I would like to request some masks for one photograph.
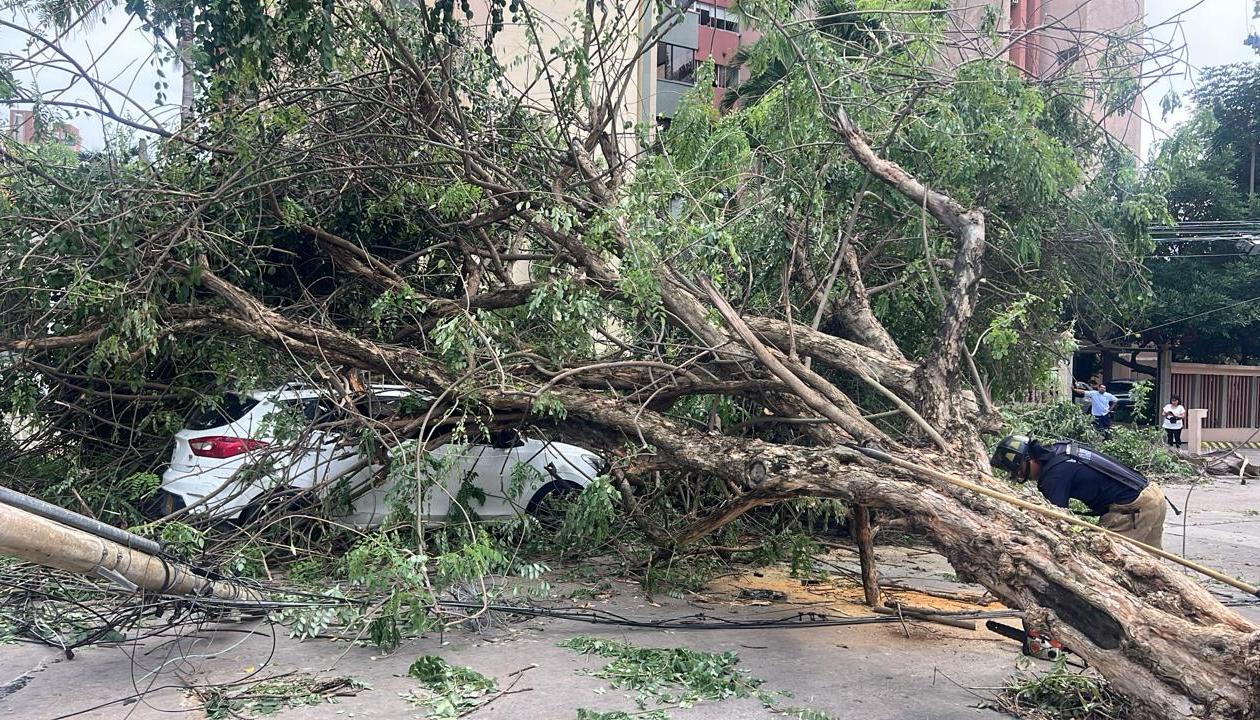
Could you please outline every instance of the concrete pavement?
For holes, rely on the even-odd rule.
[[[575,718],[577,709],[637,711],[633,698],[580,671],[598,669],[606,660],[579,656],[555,644],[577,634],[616,638],[642,646],[737,652],[743,669],[765,681],[764,690],[791,694],[781,705],[819,710],[838,720],[963,720],[1000,717],[976,706],[1016,668],[1018,645],[989,633],[928,625],[910,626],[910,638],[898,624],[835,628],[697,631],[631,630],[547,619],[513,624],[479,634],[460,629],[407,642],[391,655],[352,643],[319,640],[299,642],[283,637],[283,630],[258,623],[187,629],[183,635],[154,638],[139,644],[82,649],[73,662],[46,648],[16,644],[0,647],[0,718],[51,720],[58,718],[157,720],[206,717],[200,701],[187,687],[301,673],[360,678],[371,687],[341,701],[280,710],[280,720],[425,717],[425,712],[403,697],[418,685],[405,672],[417,656],[431,653],[499,679],[501,689],[521,670],[513,692],[470,714],[470,718]],[[1164,546],[1189,557],[1255,583],[1260,579],[1260,485],[1220,478],[1206,485],[1165,485],[1170,499],[1189,510],[1182,519],[1169,514]],[[701,594],[646,599],[635,585],[617,582],[614,595],[590,603],[637,619],[666,618],[697,613],[736,618],[779,617],[848,603],[848,589],[799,584],[778,570],[721,579]],[[934,586],[979,596],[979,589],[958,584],[942,558],[923,549],[881,546],[879,552],[885,582]],[[754,699],[703,702],[693,708],[669,710],[676,720],[780,718]],[[740,588],[788,588],[786,600],[768,603],[739,600]],[[835,567],[853,568],[853,555],[842,550],[827,556]],[[1241,613],[1260,623],[1260,606],[1240,609]],[[1241,598],[1242,593],[1217,587],[1222,598]]]

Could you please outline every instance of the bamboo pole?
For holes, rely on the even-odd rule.
[[[195,573],[186,565],[155,556],[53,521],[9,505],[0,504],[0,553],[49,567],[112,580],[132,589],[136,589],[170,595],[188,595],[233,600],[262,600],[261,594],[242,585],[228,581],[211,579]]]
[[[1032,512],[1106,535],[1139,548],[1153,555],[1166,559],[1230,586],[1260,597],[1260,588],[1239,580],[1170,552],[1141,542],[1063,512],[1032,503],[1012,495],[988,488],[953,475],[939,471],[917,463],[895,457],[884,451],[852,445],[844,446],[872,458],[965,489],[1002,501]]]

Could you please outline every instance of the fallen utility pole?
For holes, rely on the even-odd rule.
[[[263,600],[262,594],[235,582],[209,578],[185,564],[121,544],[79,529],[73,528],[13,506],[0,503],[0,554],[58,569],[107,579],[130,591],[140,590],[162,594],[220,598],[231,600]]]
[[[1032,503],[1007,493],[992,489],[950,474],[939,471],[921,464],[895,457],[884,451],[873,448],[845,444],[846,448],[859,452],[866,456],[945,483],[1003,501],[1026,510],[1109,536],[1137,547],[1151,554],[1171,561],[1218,581],[1260,598],[1260,587],[1239,580],[1170,552],[1144,543],[1103,527],[1093,524],[1067,513]]]
[[[111,541],[151,554],[161,553],[161,545],[153,540],[139,536],[118,528],[2,486],[0,486],[0,504],[9,505],[32,513],[39,516]]]

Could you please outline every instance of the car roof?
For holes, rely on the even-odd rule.
[[[242,393],[256,400],[303,400],[330,396],[327,388],[300,383],[289,383],[278,387],[263,389]],[[367,394],[378,398],[391,399],[399,399],[407,397],[417,397],[422,399],[433,400],[432,396],[421,390],[402,385],[373,384],[368,386]]]

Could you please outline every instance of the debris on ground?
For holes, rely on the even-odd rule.
[[[424,655],[413,662],[408,671],[408,675],[420,681],[421,687],[405,695],[408,701],[427,709],[426,720],[452,720],[466,715],[506,695],[516,692],[526,692],[530,688],[514,689],[524,672],[536,666],[532,665],[510,674],[511,682],[504,690],[500,691],[496,680],[467,667],[455,666],[435,655]]]
[[[1048,671],[1038,672],[1027,669],[1021,670],[1009,679],[1006,685],[995,697],[992,707],[1024,720],[1125,720],[1130,717],[1128,703],[1113,690],[1106,680],[1090,670],[1079,671],[1069,666],[1065,658],[1059,657]]]
[[[354,696],[367,687],[362,681],[349,677],[319,678],[313,675],[291,675],[259,681],[243,688],[232,690],[222,686],[192,689],[192,693],[201,701],[207,720],[222,720],[257,717],[272,715],[289,708],[337,702],[337,698]]]
[[[752,588],[754,589],[745,588],[739,591],[738,598],[742,600],[748,600],[770,602],[786,602],[788,598],[786,593],[775,590]]]
[[[870,615],[871,609],[865,602],[862,585],[855,576],[835,574],[819,578],[802,579],[793,576],[785,565],[770,565],[715,579],[699,594],[695,601],[733,607],[764,605],[774,603],[807,606],[812,610],[839,615]],[[980,593],[964,593],[927,587],[914,587],[904,582],[893,585],[882,585],[886,604],[947,613],[983,610],[997,610],[1005,607]]]
[[[668,720],[667,708],[690,707],[702,701],[752,697],[761,702],[764,707],[785,715],[814,720],[828,720],[828,715],[817,710],[779,707],[779,702],[787,693],[772,693],[763,689],[764,681],[738,668],[739,656],[733,651],[718,653],[698,651],[680,647],[670,648],[641,647],[625,642],[588,636],[577,636],[561,642],[559,646],[584,654],[591,654],[611,660],[601,668],[588,673],[592,676],[607,680],[613,688],[635,692],[634,701],[640,712],[631,715],[620,711],[602,712],[580,709],[577,717],[589,720],[615,720],[628,717]]]

